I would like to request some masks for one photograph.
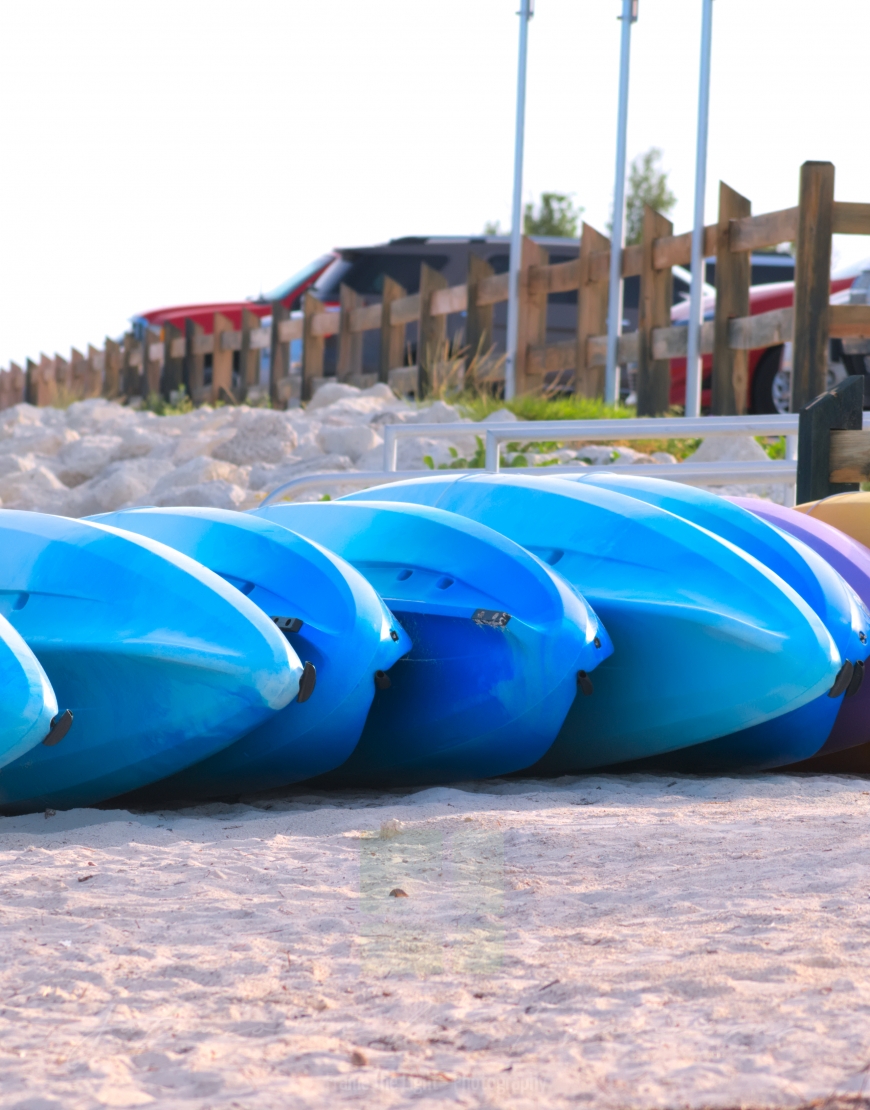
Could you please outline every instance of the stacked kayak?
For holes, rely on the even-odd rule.
[[[50,746],[61,738],[60,733],[68,730],[69,714],[65,718],[62,724],[54,719],[58,716],[57,700],[44,670],[21,636],[4,618],[0,617],[0,768],[12,762],[38,744],[48,741]]]
[[[614,653],[596,672],[596,698],[575,701],[557,740],[535,769],[547,773],[575,772],[677,751],[754,728],[827,698],[844,664],[835,642],[815,610],[782,578],[729,541],[654,504],[591,483],[514,475],[435,476],[412,480],[347,496],[346,503],[364,498],[435,506],[488,525],[537,555],[586,596],[613,637]],[[767,748],[763,763],[791,762],[817,750],[826,737],[816,730]]]
[[[798,506],[798,511],[755,498],[733,498],[734,502],[771,524],[802,541],[820,555],[855,591],[865,608],[870,606],[870,550],[845,531],[826,522],[827,516],[839,520],[841,526],[866,528],[866,516],[870,516],[870,498],[864,502],[863,512],[840,515],[836,505],[823,508],[827,502],[817,502],[821,512],[804,514],[805,506]],[[870,771],[870,681],[866,681],[866,671],[863,663],[858,661],[853,679],[853,697],[847,694],[830,736],[815,758],[801,765],[807,769],[831,771]],[[851,494],[832,497],[828,501],[835,502],[856,496]],[[857,532],[870,538],[870,530]]]
[[[352,564],[373,585],[410,638],[413,649],[398,662],[377,693],[361,741],[334,781],[408,783],[504,774],[531,766],[550,748],[575,700],[596,702],[593,671],[612,651],[609,637],[583,598],[542,562],[497,532],[456,515],[421,506],[338,501],[329,503],[279,505],[257,510],[255,515],[278,523],[331,549]]]
[[[832,687],[801,707],[772,720],[662,761],[661,766],[674,770],[761,770],[805,759],[819,752],[829,737],[845,697],[856,693],[864,674],[864,661],[869,653],[870,615],[854,591],[828,562],[798,538],[783,533],[740,506],[709,492],[660,479],[618,475],[596,474],[575,479],[581,483],[620,492],[684,518],[735,545],[779,576],[805,600],[832,634],[842,663]]]
[[[221,796],[280,787],[330,771],[342,764],[355,749],[367,719],[378,681],[412,646],[407,635],[363,576],[340,557],[279,524],[247,514],[211,508],[151,508],[122,511],[93,519],[160,542],[188,556],[236,587],[275,623],[307,669],[310,689],[236,742],[199,763],[154,786],[153,792],[175,797]]]
[[[238,590],[190,559],[155,541],[97,524],[34,513],[0,510],[0,612],[39,662],[61,707],[71,715],[71,728],[56,744],[37,743],[0,769],[0,809],[6,813],[93,804],[161,779],[222,749],[273,715],[297,695],[303,667],[276,625]],[[41,730],[56,704],[46,692],[47,707],[36,727]]]

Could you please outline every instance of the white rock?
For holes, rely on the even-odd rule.
[[[678,459],[673,455],[667,452],[659,451],[651,452],[651,457],[654,462],[668,464],[674,464],[678,463]]]
[[[697,449],[690,457],[693,462],[734,461],[768,461],[769,457],[763,447],[751,436],[717,436],[706,437]]]
[[[69,444],[77,441],[80,437],[74,430],[63,427],[59,428],[48,428],[41,426],[18,426],[13,429],[12,434],[0,438],[0,453],[24,454],[29,453],[45,456],[54,456]]]
[[[619,456],[616,448],[611,446],[594,444],[596,445],[586,445],[577,450],[576,455],[577,458],[591,465],[606,465],[615,461]]]
[[[234,464],[206,456],[198,456],[170,470],[156,482],[152,488],[153,496],[159,496],[171,489],[182,489],[216,481],[222,481],[229,484],[246,483],[247,474]]]
[[[148,495],[160,477],[173,471],[172,463],[168,460],[154,460],[146,458],[113,463],[93,479],[81,485],[71,492],[69,500],[69,509],[64,511],[66,515],[85,516],[103,512],[108,512],[139,503],[148,502]]]
[[[328,382],[323,384],[317,389],[312,398],[307,404],[305,411],[309,413],[318,409],[327,407],[344,398],[357,398],[361,396],[362,391],[356,387],[341,382]]]
[[[321,455],[316,459],[305,460],[289,465],[274,466],[266,465],[252,467],[248,483],[250,490],[261,490],[267,493],[286,482],[310,473],[339,471],[355,469],[350,457],[339,455]]]
[[[519,418],[511,411],[505,408],[501,408],[487,415],[480,423],[502,423],[519,422]]]
[[[182,487],[175,486],[159,495],[152,494],[154,504],[158,506],[203,506],[228,509],[238,509],[246,499],[246,490],[233,483],[220,479]]]
[[[119,435],[86,435],[62,449],[55,462],[55,472],[60,480],[68,487],[73,488],[92,478],[107,465],[117,459],[119,450],[123,449],[124,441]]]
[[[13,454],[0,455],[0,478],[25,472],[34,469],[39,463],[36,456],[32,454],[17,455]]]
[[[369,425],[331,426],[326,425],[322,427],[319,436],[320,445],[326,453],[332,454],[345,455],[354,460],[358,459],[362,454],[383,443],[382,437]]]
[[[56,500],[55,494],[68,494],[68,488],[45,466],[36,466],[30,469],[8,474],[0,480],[0,497],[6,508],[41,510],[44,506],[53,505]]]
[[[278,463],[291,454],[297,443],[297,432],[279,413],[267,411],[252,412],[241,419],[233,437],[219,444],[212,452],[213,457],[238,465],[252,465],[258,463]]]

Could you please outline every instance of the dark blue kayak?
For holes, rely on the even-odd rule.
[[[392,668],[389,686],[378,690],[361,742],[340,773],[342,781],[423,782],[497,775],[525,768],[540,758],[554,740],[579,690],[583,701],[595,702],[593,670],[612,650],[608,636],[584,600],[540,562],[511,541],[474,522],[428,507],[331,502],[274,506],[255,511],[256,515],[279,523],[330,548],[356,567],[372,584],[411,639],[413,649]]]
[[[830,634],[809,605],[789,586],[760,563],[711,533],[658,507],[594,485],[515,473],[498,475],[432,476],[353,494],[335,504],[369,498],[436,505],[488,525],[535,552],[583,593],[611,633],[615,653],[596,673],[596,698],[577,701],[550,753],[535,769],[552,774],[580,771],[678,750],[763,723],[828,694],[842,663]]]
[[[298,692],[302,666],[282,634],[258,607],[216,575],[160,543],[97,524],[35,513],[0,510],[0,601],[2,612],[41,663],[63,709],[72,712],[72,726],[58,744],[36,746],[0,771],[0,809],[11,813],[89,805],[144,786],[215,753],[281,710]]]
[[[171,797],[226,796],[278,787],[328,772],[346,761],[358,743],[375,693],[376,683],[412,645],[368,581],[345,560],[275,522],[228,510],[208,508],[129,509],[92,519],[157,540],[192,558],[240,590],[281,628],[301,661],[309,666],[311,688],[302,704],[296,699],[249,734],[212,756],[152,788]]]
[[[0,617],[0,767],[5,766],[48,738],[52,728],[52,723],[58,712],[56,697],[44,670],[19,634],[4,618]]]
[[[862,664],[857,674],[863,675],[863,663],[870,652],[870,616],[855,592],[821,555],[796,537],[786,534],[742,507],[718,495],[683,484],[654,478],[596,473],[563,480],[622,493],[681,517],[733,544],[764,565],[795,590],[817,614],[831,634],[842,661],[840,681],[805,706],[767,722],[667,760],[667,769],[686,771],[764,770],[785,765],[812,756],[822,748],[832,731],[857,663]]]

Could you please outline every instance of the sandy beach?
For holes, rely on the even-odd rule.
[[[870,791],[860,778],[775,776],[703,779],[589,777],[555,782],[513,781],[395,794],[297,796],[142,814],[96,809],[0,820],[0,1106],[32,1110],[135,1106],[241,1108],[332,1106],[676,1107],[795,1106],[810,1100],[862,1095],[870,1062]]]

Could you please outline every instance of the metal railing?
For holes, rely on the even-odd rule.
[[[695,485],[762,484],[795,485],[798,415],[778,415],[764,416],[544,421],[521,421],[506,423],[384,424],[384,469],[380,471],[350,471],[315,473],[293,479],[273,490],[263,501],[264,506],[310,489],[349,486],[361,488],[433,474],[431,470],[398,471],[398,442],[400,438],[455,439],[473,434],[485,441],[485,465],[482,469],[454,469],[434,472],[460,476],[485,472],[498,473],[501,467],[500,444],[513,441],[606,442],[616,439],[706,438],[710,436],[786,436],[786,456],[785,460],[703,462],[607,464],[607,472],[651,476]],[[521,468],[524,475],[549,477],[591,472],[590,466],[548,465]]]

